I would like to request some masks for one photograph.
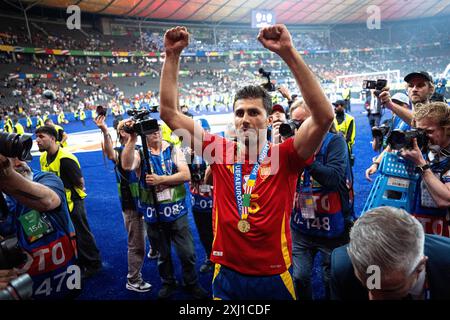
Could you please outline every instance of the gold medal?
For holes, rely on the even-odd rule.
[[[243,233],[247,233],[250,229],[250,223],[246,220],[241,219],[238,223],[238,230]]]

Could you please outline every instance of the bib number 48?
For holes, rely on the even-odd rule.
[[[319,218],[321,217],[317,217],[313,219],[308,219],[306,220],[307,228],[309,229],[314,228],[320,230],[322,229],[326,231],[330,231],[330,221],[329,217],[325,217]]]

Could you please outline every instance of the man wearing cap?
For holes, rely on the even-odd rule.
[[[58,135],[54,127],[50,126],[44,126],[36,129],[36,140],[38,147],[41,152],[40,160],[41,170],[47,172],[53,172],[63,180],[69,212],[77,234],[77,241],[79,257],[79,264],[82,269],[82,276],[86,278],[95,274],[101,270],[102,266],[99,249],[98,250],[94,236],[91,231],[87,218],[84,199],[86,197],[84,180],[78,160],[74,155],[62,148],[57,142]]]
[[[335,108],[335,118],[334,123],[336,127],[337,131],[342,133],[346,140],[349,152],[349,155],[352,155],[352,148],[354,144],[355,140],[356,131],[354,117],[347,113],[345,111],[346,102],[343,100],[338,100],[333,104]]]
[[[173,243],[182,265],[182,277],[186,289],[195,299],[203,299],[207,297],[207,293],[200,286],[198,282],[198,276],[195,269],[196,257],[193,239],[188,220],[188,214],[191,210],[190,195],[188,188],[184,184],[192,179],[184,156],[179,148],[162,139],[161,130],[157,129],[147,133],[146,140],[148,147],[149,168],[144,160],[144,150],[140,151],[136,150],[137,134],[132,132],[122,152],[121,158],[123,170],[135,171],[139,179],[139,197],[137,205],[138,212],[142,214],[146,224],[147,234],[153,249],[159,251],[158,262],[158,269],[162,282],[162,286],[158,293],[158,299],[168,299],[174,294],[178,286],[175,276],[171,253]],[[133,120],[127,120],[124,125],[129,127],[133,125]]]
[[[389,109],[397,115],[405,122],[410,125],[413,118],[413,113],[415,105],[419,103],[429,103],[430,99],[433,94],[435,89],[432,77],[428,73],[423,71],[409,73],[406,77],[405,75],[404,81],[408,84],[406,88],[408,93],[408,96],[412,104],[413,110],[407,109],[393,102],[389,92],[389,88],[385,88],[380,95],[381,103],[385,105]]]
[[[283,106],[279,104],[276,104],[272,106],[272,110],[270,115],[269,117],[269,121],[271,125],[268,129],[268,136],[270,140],[271,138],[272,143],[273,143],[277,144],[281,142],[281,137],[279,132],[279,128],[282,123],[286,122],[286,112]]]

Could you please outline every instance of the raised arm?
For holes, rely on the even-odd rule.
[[[121,160],[122,168],[125,170],[130,171],[134,170],[139,171],[141,158],[140,160],[140,157],[139,152],[135,150],[136,143],[137,139],[137,135],[134,133],[129,135],[131,136],[130,137],[126,143],[123,150],[121,154]]]
[[[304,122],[295,135],[294,146],[300,158],[305,160],[311,157],[311,156],[321,144],[324,136],[328,131],[334,119],[334,113],[331,104],[326,97],[314,75],[294,47],[292,41],[290,34],[285,25],[277,25],[269,27],[262,28],[258,36],[258,40],[262,43],[264,47],[277,54],[283,59],[290,69],[298,85],[304,100],[311,110],[311,117]]]
[[[382,104],[383,104],[394,113],[399,117],[406,123],[409,125],[413,124],[412,123],[413,117],[413,111],[407,108],[401,106],[395,103],[391,100],[390,92],[388,87],[387,87],[383,89],[383,90],[380,94],[379,98],[380,98]]]
[[[42,184],[34,182],[24,177],[14,170],[12,162],[17,160],[10,159],[0,155],[0,192],[3,192],[15,198],[19,202],[29,208],[39,211],[50,211],[60,206],[61,200],[55,191]]]
[[[104,139],[103,140],[102,148],[103,152],[109,160],[113,160],[116,164],[118,160],[116,152],[114,149],[111,136],[108,132],[108,130],[107,126],[105,122],[105,116],[98,116],[94,121],[98,127],[101,131]]]
[[[189,40],[189,33],[185,27],[177,27],[168,30],[164,37],[165,55],[165,59],[162,70],[160,85],[160,117],[169,127],[173,131],[178,135],[183,134],[183,141],[190,141],[189,145],[194,149],[194,145],[201,146],[203,134],[203,130],[201,126],[195,123],[193,119],[183,114],[178,108],[178,78],[180,57],[183,49],[188,46]]]

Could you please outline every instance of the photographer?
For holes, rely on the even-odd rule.
[[[177,283],[175,278],[171,254],[172,241],[181,262],[185,288],[195,299],[202,299],[207,297],[207,293],[199,285],[195,265],[196,259],[192,234],[189,226],[188,215],[190,202],[187,198],[188,194],[184,183],[190,180],[189,170],[183,155],[180,150],[162,139],[160,128],[147,131],[145,137],[148,148],[151,169],[144,163],[144,154],[136,150],[137,134],[133,129],[135,120],[127,120],[125,130],[130,132],[130,137],[125,145],[121,158],[123,170],[134,170],[139,177],[139,189],[138,212],[143,214],[147,230],[147,234],[152,246],[159,252],[158,263],[158,269],[162,282],[162,287],[158,293],[158,298],[166,299],[172,296],[177,288]],[[152,192],[156,193],[156,202],[155,204]]]
[[[343,136],[337,133],[333,125],[325,137],[323,142],[315,154],[315,160],[311,165],[307,166],[298,180],[294,207],[291,219],[292,241],[292,250],[294,267],[293,272],[294,283],[299,300],[311,300],[313,296],[311,285],[312,272],[315,256],[319,251],[322,256],[322,263],[325,292],[325,299],[329,299],[330,258],[332,250],[348,242],[348,233],[353,220],[352,193],[352,178],[347,145]],[[294,103],[291,115],[292,119],[303,123],[312,115],[309,107],[304,103]]]
[[[123,169],[121,162],[121,154],[126,143],[128,142],[130,135],[124,131],[124,121],[120,121],[117,126],[117,134],[121,146],[114,149],[112,140],[105,122],[106,115],[100,115],[93,119],[103,134],[102,152],[115,164],[114,168],[118,185],[119,195],[125,227],[127,232],[128,242],[127,241],[128,249],[127,254],[128,270],[126,288],[133,291],[140,292],[146,292],[151,289],[151,285],[143,280],[141,272],[145,255],[145,243],[144,224],[142,215],[137,212],[136,206],[137,198],[132,196],[138,194],[138,177],[134,171],[127,171]]]
[[[272,143],[276,144],[281,143],[281,137],[279,132],[279,128],[281,124],[285,123],[287,119],[286,116],[286,112],[283,106],[279,104],[276,104],[272,106],[272,110],[270,115],[269,117],[269,121],[270,125],[268,129],[270,140]]]
[[[372,136],[373,134],[372,145],[374,151],[378,151],[382,145],[385,149],[373,161],[372,165],[366,170],[365,175],[367,180],[372,181],[370,176],[377,172],[379,166],[386,152],[392,152],[392,149],[390,145],[385,146],[388,137],[392,131],[396,129],[403,130],[409,130],[410,126],[403,121],[400,117],[394,114],[390,122],[389,127],[386,126],[382,127],[378,127],[379,131],[373,131],[377,128],[372,128]],[[409,107],[409,98],[405,94],[401,93],[396,93],[392,98],[392,102],[406,109],[410,108]]]
[[[380,99],[376,94],[376,90],[370,88],[369,93],[369,94],[366,101],[365,107],[367,111],[367,115],[369,120],[369,124],[371,128],[375,126],[379,127],[382,114],[381,113],[383,103]]]
[[[407,90],[408,96],[412,104],[412,110],[405,108],[391,100],[389,88],[384,88],[380,95],[380,100],[383,105],[394,113],[410,126],[413,118],[413,113],[415,109],[415,105],[419,103],[423,104],[428,103],[435,90],[432,78],[427,72],[423,71],[409,73],[404,79],[407,84]]]
[[[99,272],[102,268],[102,264],[99,250],[97,247],[94,236],[91,231],[87,217],[84,199],[87,196],[84,188],[84,180],[78,160],[73,154],[60,147],[57,141],[58,134],[53,126],[44,126],[36,129],[36,142],[41,153],[40,160],[40,165],[42,171],[55,173],[63,182],[66,194],[67,202],[71,219],[74,225],[77,235],[77,241],[79,257],[79,264],[82,269],[82,274],[83,278],[87,278]]]
[[[414,138],[412,148],[408,149],[402,149],[401,155],[405,158],[413,162],[420,177],[417,184],[412,214],[423,224],[426,233],[442,235],[450,238],[450,124],[450,108],[446,103],[440,102],[434,102],[424,105],[416,105],[413,121],[418,129],[424,130],[429,140],[428,154],[423,155],[417,144],[417,139]]]
[[[80,280],[80,269],[75,266],[76,260],[76,252],[75,233],[67,208],[66,198],[63,184],[57,176],[51,173],[39,172],[33,172],[27,163],[16,158],[8,158],[0,154],[0,191],[6,195],[6,207],[0,207],[0,243],[4,238],[17,237],[20,248],[25,252],[26,258],[12,269],[4,270],[0,265],[0,290],[5,289],[9,282],[23,273],[28,273],[33,281],[33,299],[64,298],[74,296],[81,287]],[[8,252],[2,251],[2,258],[5,258]]]

